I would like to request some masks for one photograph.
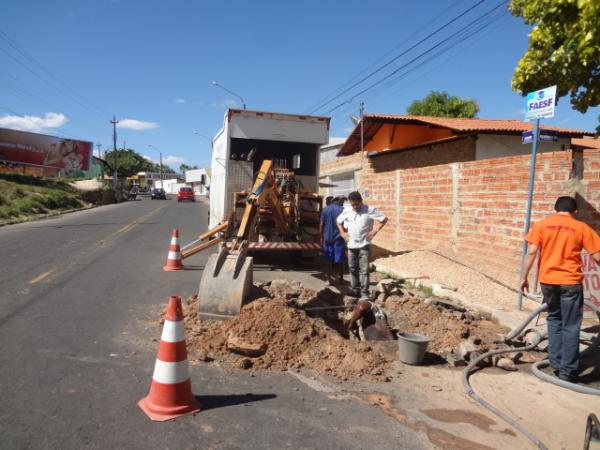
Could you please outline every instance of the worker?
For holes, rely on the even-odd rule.
[[[370,246],[372,240],[388,221],[387,217],[376,209],[370,207],[363,203],[362,195],[358,192],[354,191],[347,196],[351,206],[345,208],[337,218],[337,226],[348,247],[348,263],[351,276],[351,289],[353,295],[363,300],[369,300],[369,268]]]
[[[330,205],[332,202],[334,198],[333,196],[327,196],[325,200],[325,205],[326,207]]]
[[[332,273],[335,265],[339,269],[337,282],[344,282],[343,276],[344,272],[345,246],[344,238],[340,234],[338,229],[336,220],[343,210],[343,199],[336,197],[325,207],[321,213],[320,228],[321,246],[323,250],[325,261],[325,268],[328,285],[333,284],[332,279]]]
[[[577,382],[579,358],[579,337],[583,314],[583,278],[581,254],[583,248],[596,262],[600,264],[600,236],[586,224],[576,219],[577,207],[576,201],[572,197],[564,196],[558,198],[555,203],[556,214],[533,225],[525,238],[528,245],[520,287],[526,293],[529,289],[528,275],[539,253],[539,279],[544,302],[548,304],[547,324],[549,343],[549,364],[562,381]]]
[[[365,340],[371,341],[392,340],[394,339],[388,320],[387,314],[381,306],[373,302],[365,300],[360,300],[354,308],[352,315],[349,319],[344,320],[344,325],[350,330],[354,329],[358,320],[362,319],[361,323]]]

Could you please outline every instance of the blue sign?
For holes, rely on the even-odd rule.
[[[540,134],[539,139],[540,141],[553,142],[558,142],[558,137],[557,132],[553,130],[540,130]],[[526,131],[522,133],[522,144],[529,144],[533,142],[534,136],[533,131]]]
[[[537,119],[547,117],[554,117],[554,113],[556,101],[556,85],[527,94],[525,111],[525,120]]]

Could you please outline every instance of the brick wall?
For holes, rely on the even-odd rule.
[[[360,189],[369,205],[377,207],[389,217],[389,223],[376,238],[375,245],[392,252],[418,248],[435,249],[466,263],[477,266],[506,282],[517,283],[528,189],[530,155],[526,155],[474,161],[474,140],[470,139],[437,146],[432,150],[420,149],[380,156],[366,160],[361,177]],[[586,150],[581,154],[571,151],[563,151],[537,154],[532,221],[538,220],[552,213],[554,202],[559,195],[575,195],[582,213],[581,218],[600,231],[600,213],[596,210],[600,204],[600,150]],[[581,170],[576,170],[576,158],[581,158]]]

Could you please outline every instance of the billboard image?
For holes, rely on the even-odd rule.
[[[92,154],[92,143],[88,142],[8,129],[0,128],[0,161],[51,167],[69,170],[89,170]]]

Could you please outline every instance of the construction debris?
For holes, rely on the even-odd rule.
[[[361,341],[345,329],[341,320],[351,312],[346,306],[348,299],[327,288],[319,291],[303,288],[300,283],[283,280],[276,280],[269,283],[254,284],[252,302],[243,307],[240,314],[227,321],[199,321],[197,315],[197,298],[191,297],[185,306],[188,343],[191,360],[210,362],[251,371],[259,369],[282,370],[303,368],[345,379],[358,377],[373,381],[384,381],[394,374],[392,363],[398,360],[397,345],[394,341],[378,343]],[[450,367],[462,366],[484,352],[495,347],[494,341],[507,330],[488,320],[482,319],[480,313],[435,297],[426,298],[421,292],[403,287],[399,292],[388,296],[385,305],[391,327],[396,331],[422,334],[431,338],[429,351],[439,358],[444,358]],[[400,288],[394,280],[379,285]]]

